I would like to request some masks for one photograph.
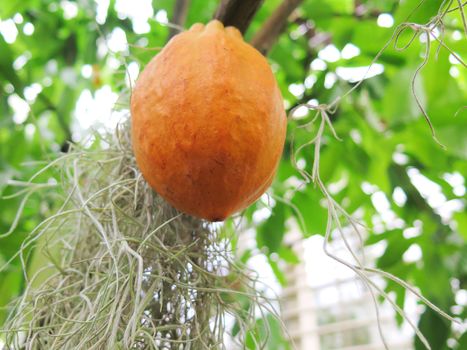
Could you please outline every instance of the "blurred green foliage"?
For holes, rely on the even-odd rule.
[[[378,59],[384,70],[366,81],[343,100],[331,118],[341,141],[327,134],[323,142],[320,164],[321,178],[327,185],[345,182],[333,196],[350,213],[358,213],[367,226],[375,230],[366,241],[369,246],[384,241],[387,247],[377,262],[377,266],[417,286],[424,295],[442,308],[462,319],[466,318],[465,305],[458,305],[455,295],[467,285],[467,215],[465,211],[465,185],[463,176],[467,174],[467,122],[465,104],[467,100],[467,71],[445,47],[449,47],[459,57],[467,58],[467,46],[459,11],[452,11],[444,17],[444,28],[438,28],[438,37],[443,39],[443,47],[433,40],[427,62],[412,85],[415,72],[423,61],[426,42],[417,37],[406,50],[397,50],[391,43]],[[27,179],[42,166],[67,149],[66,143],[85,134],[77,122],[76,104],[84,90],[94,95],[108,85],[117,95],[126,90],[124,63],[135,62],[141,69],[157,51],[146,49],[161,47],[166,41],[169,29],[156,19],[172,16],[174,0],[152,1],[153,14],[144,30],[136,29],[142,19],[130,18],[118,9],[124,1],[110,1],[107,9],[103,0],[98,7],[94,1],[11,0],[0,3],[0,143],[0,195],[9,196],[17,190],[9,181]],[[270,53],[269,58],[283,94],[288,111],[302,103],[329,103],[355,85],[355,80],[345,78],[345,71],[362,76],[366,70],[354,71],[359,67],[367,67],[392,35],[396,26],[406,20],[423,24],[436,14],[442,1],[350,0],[305,0]],[[290,218],[295,218],[304,236],[325,233],[327,210],[321,205],[322,196],[315,187],[298,185],[301,176],[291,164],[290,144],[301,145],[310,140],[316,129],[306,130],[297,127],[313,117],[310,111],[289,124],[287,144],[277,178],[273,186],[271,204],[261,200],[245,212],[245,217],[256,226],[258,247],[264,251],[280,282],[286,283],[275,258],[291,263],[297,262],[293,252],[283,244],[283,237]],[[32,194],[14,232],[0,242],[0,266],[9,260],[19,248],[25,235],[54,209],[53,195],[46,198]],[[462,348],[466,336],[448,346],[448,339],[457,336],[449,324],[428,309],[422,315],[419,325],[432,344],[433,349]],[[6,318],[6,304],[25,287],[19,259],[15,259],[0,274],[0,323]],[[210,20],[218,3],[212,0],[191,0],[186,26]],[[14,220],[21,197],[0,200],[0,234],[7,232]],[[246,36],[250,39],[281,1],[267,1],[256,16]],[[130,48],[111,53],[104,45],[120,27]],[[374,194],[381,192],[388,201],[393,218],[385,221],[375,205]],[[412,88],[429,116],[444,150],[432,139],[429,128],[413,95]],[[409,174],[419,174],[438,191],[438,202],[426,194],[415,176]],[[310,173],[313,160],[313,148],[306,148],[299,155],[299,163]],[[399,305],[404,306],[405,291],[393,282],[388,282],[386,289],[393,292]],[[403,255],[415,243],[423,253],[417,261],[404,262]],[[410,42],[413,33],[407,28],[398,38],[399,48]],[[382,14],[390,14],[395,23],[388,28],[377,24]],[[19,31],[13,39],[5,34],[7,25]],[[421,233],[407,239],[407,231],[419,226]],[[49,171],[36,180],[46,182],[55,176]],[[30,111],[22,116],[17,109],[26,102]],[[253,215],[264,208],[272,208],[265,217]],[[331,59],[322,54],[327,50],[339,51]],[[396,193],[403,193],[404,201],[398,201]],[[353,49],[354,55],[345,54]]]

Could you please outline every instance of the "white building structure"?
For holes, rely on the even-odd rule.
[[[323,249],[323,237],[315,236],[305,240],[298,234],[289,233],[286,239],[301,260],[298,265],[289,265],[285,267],[288,284],[282,291],[281,300],[281,313],[288,331],[288,335],[297,350],[383,350],[384,348],[377,326],[377,320],[373,298],[364,283],[355,276],[354,272],[325,255]],[[379,306],[381,327],[390,350],[413,350],[413,332],[405,324],[400,329],[396,324],[394,311],[389,304],[385,303]],[[341,256],[349,256],[342,241],[336,240],[332,245],[333,252]],[[417,307],[414,299],[408,298],[409,314],[416,314]],[[371,262],[372,252],[368,251],[367,260]],[[379,285],[383,286],[383,281],[375,280]]]

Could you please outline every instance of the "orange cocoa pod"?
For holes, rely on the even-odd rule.
[[[266,59],[255,49],[244,41],[239,31],[232,27],[224,28],[221,22],[214,20],[207,25],[195,24],[191,29],[176,36],[150,62],[139,76],[131,97],[132,143],[137,163],[144,177],[152,188],[176,208],[185,213],[212,221],[220,221],[252,204],[265,192],[272,182],[282,154],[286,132],[286,117],[282,96]]]

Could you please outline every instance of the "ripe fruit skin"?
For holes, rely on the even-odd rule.
[[[239,31],[232,27],[224,28],[220,21],[211,21],[208,25],[196,24],[189,30],[174,37],[160,53],[153,58],[140,75],[131,97],[132,129],[132,142],[137,163],[144,177],[153,189],[180,211],[211,221],[220,221],[248,206],[260,197],[271,184],[283,150],[286,131],[286,116],[281,95],[274,77],[266,59],[255,49],[244,41]]]

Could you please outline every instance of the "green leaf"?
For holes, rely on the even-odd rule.
[[[278,251],[285,233],[285,224],[286,216],[288,209],[283,203],[279,202],[273,207],[272,214],[258,229],[257,232],[257,244],[259,248],[266,247],[270,253]]]
[[[394,15],[396,23],[404,22],[409,21],[415,23],[420,23],[425,24],[430,18],[436,14],[443,0],[432,0],[428,1],[412,0],[406,0],[400,4],[397,8]]]
[[[388,244],[384,253],[377,261],[377,267],[381,269],[385,270],[391,267],[396,264],[403,263],[402,258],[403,255],[411,245],[416,241],[416,236],[415,238],[405,239],[402,234],[402,230],[394,230],[387,240]]]
[[[385,119],[393,126],[399,125],[402,123],[407,123],[415,119],[421,115],[421,113],[412,92],[412,79],[413,81],[415,67],[408,67],[398,71],[395,75],[390,77],[390,82],[387,84],[385,94],[383,99],[381,112]],[[425,96],[420,84],[420,77],[415,82],[415,91],[423,107],[425,107]]]
[[[353,14],[354,5],[353,0],[310,0],[304,2],[303,7],[309,17],[319,19],[323,17],[331,17],[336,14],[336,17],[341,14]]]
[[[8,309],[6,307],[12,297],[16,295],[20,291],[22,279],[22,273],[20,267],[11,267],[10,269],[0,274],[0,324],[3,324],[6,318]]]
[[[248,250],[245,250],[240,258],[240,261],[245,264],[246,264],[248,260],[249,260],[252,255],[252,250],[250,249],[246,249]]]
[[[399,229],[395,229],[397,230],[389,230],[379,234],[376,234],[372,232],[371,233],[368,237],[365,242],[366,245],[371,245],[379,242],[386,239],[392,239],[392,236],[396,236],[399,237],[402,235],[402,231]]]
[[[460,338],[458,342],[458,346],[457,349],[460,350],[467,349],[467,332],[460,337]]]
[[[444,319],[439,315],[433,311],[428,307],[421,317],[418,326],[420,330],[424,335],[427,339],[432,349],[445,349],[445,344],[448,338],[449,334],[449,327]],[[416,337],[415,344],[415,350],[424,350],[426,349],[422,342]]]
[[[370,12],[374,11],[381,12],[391,12],[393,9],[395,5],[399,3],[399,0],[383,0],[385,1],[379,0],[367,0],[366,2],[366,6]]]
[[[375,141],[372,148],[369,152],[370,162],[366,179],[369,183],[377,185],[380,189],[388,195],[390,195],[392,191],[390,184],[388,170],[392,161],[392,148],[386,141],[385,143],[383,138],[378,144],[376,140]]]
[[[256,350],[260,347],[263,349],[286,350],[290,350],[291,348],[290,344],[284,337],[281,321],[273,315],[268,314],[264,317],[256,319],[255,327],[252,331],[248,332],[245,341],[246,349]],[[267,339],[266,344],[264,344],[266,339]]]
[[[8,1],[2,1],[1,5],[0,6],[0,19],[6,19],[12,17],[15,13],[20,12],[23,10],[27,3],[30,7],[29,0],[28,2],[21,0],[10,0]],[[1,39],[1,34],[0,37]]]
[[[276,261],[272,260],[269,256],[268,258],[268,262],[275,276],[279,282],[281,286],[285,286],[287,283],[287,279],[284,273],[279,266]]]
[[[465,122],[464,125],[451,125],[440,127],[436,129],[437,136],[442,144],[444,145],[449,153],[460,158],[467,160],[467,122]],[[463,121],[467,121],[465,117]]]
[[[458,231],[465,240],[467,241],[467,213],[465,212],[458,212],[454,214],[454,220],[456,221],[457,225],[457,229]]]
[[[290,264],[297,264],[301,261],[300,260],[293,250],[289,247],[287,247],[283,245],[282,244],[278,252],[280,258],[286,262]]]
[[[299,211],[304,222],[304,227],[301,227],[303,233],[306,238],[314,234],[324,235],[326,228],[328,213],[326,208],[322,207],[320,203],[322,196],[320,192],[311,186],[309,186],[303,191],[297,191],[291,201]],[[301,225],[301,220],[297,220]]]

